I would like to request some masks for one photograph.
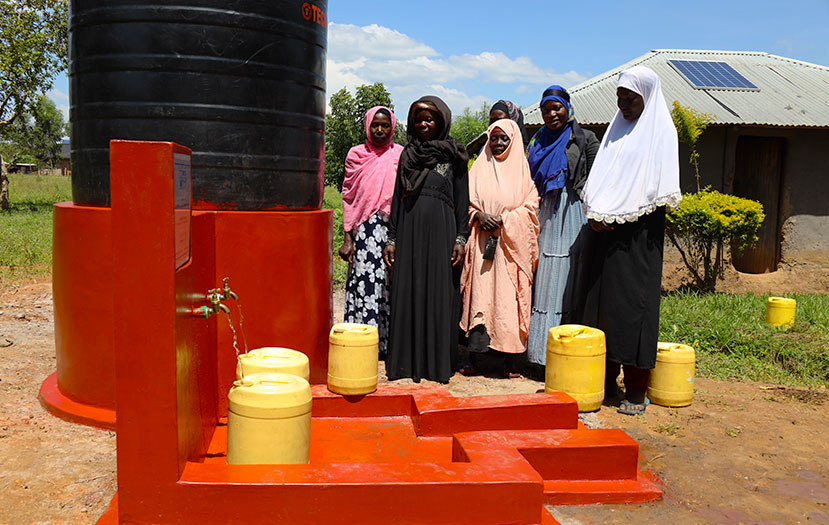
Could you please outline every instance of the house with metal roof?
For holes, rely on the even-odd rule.
[[[701,136],[697,145],[702,183],[715,189],[760,201],[766,211],[766,219],[758,235],[760,239],[756,246],[733,261],[738,270],[756,273],[774,271],[781,258],[820,257],[829,259],[829,150],[829,68],[822,66],[760,52],[693,50],[654,50],[614,69],[596,76],[569,89],[579,124],[601,136],[616,112],[616,85],[619,72],[635,65],[647,66],[659,75],[668,107],[676,100],[684,106],[713,116],[712,123]],[[696,191],[696,183],[687,147],[680,145],[681,182],[683,191]],[[543,125],[538,103],[525,109],[525,123],[531,132]]]

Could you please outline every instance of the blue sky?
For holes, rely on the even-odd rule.
[[[829,0],[768,1],[764,0],[728,0],[611,2],[603,0],[560,2],[546,0],[456,1],[329,0],[328,94],[365,83],[383,82],[392,94],[397,114],[404,113],[409,104],[423,94],[437,94],[445,99],[454,112],[505,97],[525,107],[533,103],[548,84],[557,83],[569,87],[655,49],[707,49],[767,52],[829,67]],[[61,75],[50,94],[60,108],[68,112],[67,80]]]

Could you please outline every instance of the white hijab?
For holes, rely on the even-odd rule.
[[[676,206],[680,200],[678,146],[677,133],[662,92],[659,78],[651,69],[641,66],[635,66],[620,73],[617,87],[624,87],[642,96],[645,106],[641,116],[635,121],[626,121],[618,109],[604,136],[588,177],[582,196],[587,217],[598,221],[623,223],[631,222],[663,205]]]

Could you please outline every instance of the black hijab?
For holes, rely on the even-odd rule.
[[[468,157],[464,146],[448,135],[451,124],[451,112],[446,104],[437,96],[425,96],[414,102],[410,108],[407,121],[407,134],[408,142],[400,157],[398,171],[398,176],[402,185],[404,197],[416,193],[422,185],[429,171],[437,165],[443,163],[452,163],[455,174],[460,169],[467,169]],[[437,113],[440,128],[435,138],[431,140],[423,141],[418,138],[414,127],[415,109],[422,104],[432,106],[431,110]]]
[[[502,99],[495,103],[490,109],[490,113],[495,110],[501,111],[518,124],[521,134],[525,150],[530,141],[524,122],[524,116],[522,110],[510,101],[504,100]]]

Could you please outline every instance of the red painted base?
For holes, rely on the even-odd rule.
[[[207,287],[220,287],[223,277],[229,277],[232,289],[239,295],[240,302],[228,301],[234,321],[239,326],[238,303],[243,305],[245,339],[239,333],[237,345],[243,352],[245,340],[251,348],[266,346],[283,346],[299,350],[309,356],[312,382],[325,383],[327,368],[328,336],[332,315],[330,283],[331,277],[331,212],[326,210],[300,212],[252,211],[195,211],[194,217],[204,217],[212,224],[204,230],[207,234],[191,240],[194,250],[203,244],[213,245],[216,254],[215,275]],[[54,206],[53,291],[55,311],[56,375],[46,380],[41,387],[41,402],[50,413],[72,422],[110,429],[115,428],[115,351],[113,340],[113,274],[110,208],[84,207],[65,202]],[[225,318],[217,324],[218,394],[218,416],[227,414],[226,394],[235,378],[236,355],[233,346],[233,335]],[[301,324],[316,328],[299,331],[293,328]],[[281,272],[280,268],[291,268],[292,272]],[[141,315],[133,311],[119,315]],[[279,308],[284,304],[291,304],[292,308]]]
[[[661,497],[661,490],[640,474],[637,467],[638,445],[619,429],[588,429],[578,426],[576,401],[562,393],[456,398],[440,387],[385,385],[370,395],[350,398],[334,395],[321,386],[313,386],[314,400],[309,465],[227,465],[227,428],[222,420],[215,428],[206,455],[187,462],[178,482],[178,499],[190,492],[200,501],[198,508],[187,508],[160,518],[159,510],[148,509],[160,523],[184,520],[210,523],[243,521],[254,523],[331,523],[346,515],[355,523],[501,523],[552,524],[557,522],[543,508],[544,504],[644,503]],[[268,512],[247,509],[247,498],[266,497],[274,511]],[[115,523],[117,502],[101,519],[99,523]],[[309,502],[327,502],[321,508]],[[250,496],[239,487],[248,487]],[[451,510],[445,504],[454,501]]]
[[[58,386],[57,372],[48,376],[41,386],[38,397],[41,404],[48,412],[55,416],[70,422],[86,425],[109,430],[116,430],[115,410],[97,407],[75,401],[63,394]]]

